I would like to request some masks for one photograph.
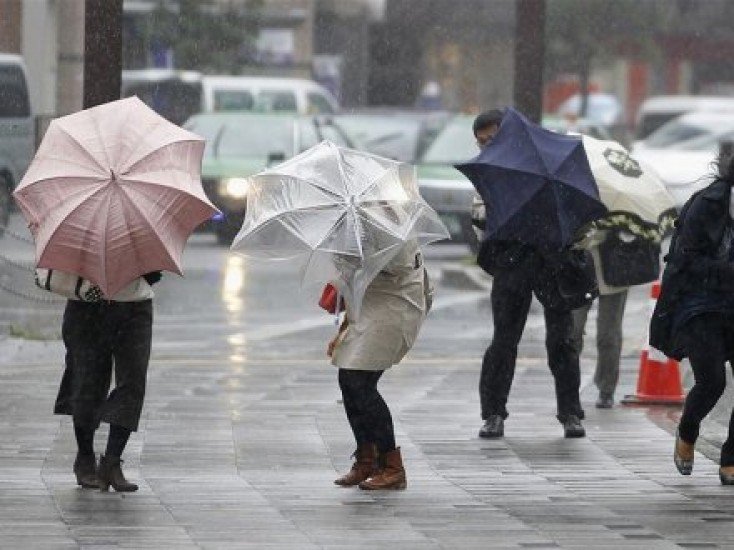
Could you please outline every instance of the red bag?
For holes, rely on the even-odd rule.
[[[319,301],[319,306],[332,314],[336,313],[336,303],[338,292],[337,288],[330,283],[327,283],[323,290],[322,295]],[[345,305],[343,298],[340,298],[339,303],[339,312],[344,311]]]

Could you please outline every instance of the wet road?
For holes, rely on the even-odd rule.
[[[397,548],[734,548],[731,536],[733,491],[719,486],[714,462],[697,454],[695,476],[679,477],[670,462],[671,441],[669,413],[634,409],[595,410],[590,382],[594,351],[589,345],[582,362],[588,438],[566,441],[554,416],[553,384],[544,361],[542,314],[536,306],[532,311],[520,351],[505,440],[485,441],[475,438],[479,423],[476,389],[480,359],[492,331],[487,290],[440,284],[442,274],[464,267],[465,248],[434,246],[427,254],[430,272],[439,283],[436,305],[405,363],[387,373],[381,385],[394,414],[398,441],[404,452],[410,484],[406,492],[378,494],[333,487],[335,473],[348,467],[353,442],[339,402],[334,370],[324,359],[324,346],[334,329],[333,320],[316,307],[316,296],[298,292],[298,275],[288,265],[254,264],[217,247],[210,236],[195,236],[185,255],[186,278],[167,275],[157,289],[154,351],[142,426],[126,449],[126,472],[142,485],[139,493],[125,496],[80,490],[73,483],[71,468],[75,449],[69,420],[50,415],[61,367],[62,349],[58,340],[0,339],[0,548],[368,548],[391,545]],[[1,319],[36,336],[57,327],[59,307],[0,293]],[[633,291],[628,309],[621,394],[633,389],[646,322],[647,288]],[[10,245],[6,237],[0,251],[18,264],[30,259],[22,241]],[[5,284],[24,285],[19,266],[2,271]]]

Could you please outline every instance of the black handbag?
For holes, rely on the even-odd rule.
[[[599,294],[592,257],[588,252],[583,250],[566,250],[555,257],[545,257],[545,265],[536,278],[534,290],[538,299],[545,308],[562,310],[574,310],[591,303]]]
[[[601,271],[605,283],[611,286],[624,287],[645,284],[657,280],[660,274],[660,246],[648,240],[636,236],[632,241],[626,242],[621,239],[618,230],[609,233],[599,246],[599,253],[601,261]]]

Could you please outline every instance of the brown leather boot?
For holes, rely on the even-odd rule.
[[[368,444],[358,448],[352,456],[356,459],[349,472],[334,481],[335,484],[346,487],[357,485],[368,478],[376,472],[377,454],[376,448],[374,444]]]
[[[719,472],[720,480],[723,485],[734,485],[734,466],[721,466]]]
[[[121,468],[122,460],[118,457],[111,457],[101,456],[97,474],[99,487],[101,491],[108,491],[111,485],[116,492],[133,492],[138,490],[138,485],[128,482],[125,478]]]
[[[383,458],[383,468],[377,473],[359,484],[360,489],[367,490],[391,490],[406,489],[407,485],[406,473],[403,464],[399,447],[386,453]]]

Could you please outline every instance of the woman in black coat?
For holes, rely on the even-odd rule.
[[[734,203],[731,192],[734,181],[734,157],[719,158],[717,179],[692,198],[682,211],[678,230],[672,242],[663,279],[663,292],[660,305],[653,318],[651,329],[651,344],[677,359],[688,357],[694,373],[695,384],[688,394],[677,431],[674,455],[675,464],[682,475],[690,475],[693,466],[694,448],[702,421],[714,407],[725,390],[727,360],[734,369]],[[730,421],[728,437],[721,450],[720,477],[722,484],[734,486],[734,412]],[[666,325],[668,339],[660,338],[661,326]]]

